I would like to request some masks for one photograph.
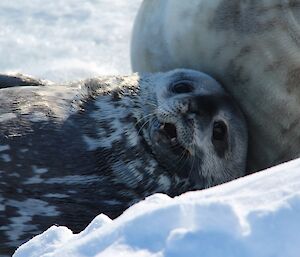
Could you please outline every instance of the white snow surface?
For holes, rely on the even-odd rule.
[[[0,0],[0,73],[14,73],[18,72],[33,75],[33,76],[58,82],[84,78],[97,75],[120,74],[130,73],[129,46],[133,21],[141,0],[55,0],[51,1],[39,0]]]
[[[52,257],[56,256],[73,257],[122,257],[161,257],[165,256],[180,257],[194,256],[201,257],[300,257],[300,251],[299,239],[300,233],[300,159],[298,159],[235,181],[203,191],[189,192],[173,199],[163,194],[156,194],[133,206],[126,211],[118,218],[112,221],[106,216],[102,214],[95,218],[85,230],[78,234],[74,234],[68,228],[53,226],[42,234],[37,236],[19,248],[13,257]]]

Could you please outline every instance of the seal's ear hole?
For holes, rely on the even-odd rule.
[[[215,121],[213,124],[212,139],[213,143],[215,141],[225,141],[223,140],[227,139],[227,127],[224,121]]]
[[[193,92],[194,88],[192,84],[188,81],[180,81],[172,85],[172,91],[177,94],[180,94]]]

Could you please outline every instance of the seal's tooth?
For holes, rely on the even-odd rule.
[[[176,137],[172,138],[171,141],[172,143],[176,143],[177,139]]]
[[[186,149],[189,155],[194,156],[195,156],[195,149],[194,149],[191,147],[187,147]]]

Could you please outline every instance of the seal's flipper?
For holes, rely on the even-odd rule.
[[[41,86],[45,84],[40,80],[37,80],[30,77],[19,74],[17,75],[10,75],[0,74],[0,89],[3,88],[13,87],[22,86]]]

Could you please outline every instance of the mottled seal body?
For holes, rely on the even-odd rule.
[[[182,67],[191,68],[203,71],[218,79],[239,104],[246,116],[249,128],[249,170],[253,171],[265,168],[299,156],[300,148],[300,125],[299,121],[300,95],[299,87],[300,79],[300,28],[299,24],[300,10],[300,2],[292,0],[257,1],[225,0],[197,0],[186,2],[178,0],[148,0],[143,2],[135,22],[131,51],[133,71],[164,71],[175,68]]]
[[[76,232],[81,230],[98,214],[102,212],[113,218],[121,214],[127,207],[153,193],[160,192],[175,196],[188,190],[199,189],[225,182],[244,175],[247,146],[247,131],[244,119],[238,108],[215,80],[203,73],[187,70],[177,70],[166,73],[148,74],[138,76],[97,78],[64,85],[49,85],[45,83],[41,86],[28,82],[26,86],[0,89],[0,253],[7,253],[24,241],[46,229],[53,224],[65,225]]]

